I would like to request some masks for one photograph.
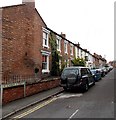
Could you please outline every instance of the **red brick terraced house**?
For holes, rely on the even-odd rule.
[[[57,44],[56,48],[57,46],[57,50],[60,57],[59,58],[59,66],[61,69],[62,64],[65,63],[65,67],[72,66],[71,59],[72,61],[75,57],[75,49],[76,45],[70,41],[66,39],[66,34],[63,34],[61,31],[61,34],[58,34],[49,28],[47,28],[51,33],[55,35],[55,39]]]
[[[2,67],[3,77],[3,81],[7,79],[9,82],[11,79],[15,79],[18,77],[17,76],[22,79],[23,77],[26,79],[36,77],[40,79],[49,75],[51,70],[52,64],[51,59],[52,61],[51,54],[51,48],[50,41],[51,33],[54,34],[57,45],[56,47],[60,57],[59,64],[59,65],[61,69],[63,63],[65,63],[65,66],[72,66],[71,60],[75,58],[76,56],[81,58],[85,58],[88,51],[87,51],[79,46],[66,39],[66,35],[62,33],[58,34],[49,28],[48,28],[46,24],[38,12],[35,7],[35,3],[33,2],[23,2],[23,4],[10,6],[1,8],[2,12],[2,19],[1,17],[2,23],[2,63],[3,61]],[[98,61],[96,59],[95,63],[98,67],[99,65],[99,58]],[[79,52],[76,53],[74,49],[78,48]]]
[[[2,76],[2,83],[5,84],[13,83],[17,83],[21,81],[25,81],[29,83],[27,85],[24,91],[23,89],[24,88],[19,86],[19,88],[15,87],[15,92],[16,93],[11,96],[9,96],[13,91],[6,88],[4,91],[3,99],[4,103],[30,95],[50,88],[55,87],[59,85],[58,81],[52,82],[54,81],[48,82],[50,83],[45,82],[43,78],[48,78],[49,75],[50,77],[52,66],[53,66],[52,61],[52,51],[51,42],[52,36],[56,44],[55,48],[56,48],[59,55],[59,68],[62,69],[62,66],[72,66],[71,60],[78,57],[83,58],[87,57],[89,58],[87,50],[83,49],[78,45],[73,43],[70,41],[66,39],[66,35],[62,33],[60,35],[49,28],[48,28],[46,24],[40,15],[35,7],[35,3],[34,0],[30,0],[30,2],[25,2],[28,0],[23,0],[23,4],[10,6],[0,8],[0,35],[2,35],[0,38],[2,42],[0,43],[2,47],[1,49],[2,59],[0,57],[2,68],[1,72]],[[95,61],[91,61],[95,66],[99,66],[99,60],[98,56],[94,55],[92,57],[97,59]],[[45,83],[39,83],[42,79]],[[90,55],[90,59],[92,60],[91,56],[93,55],[89,53]],[[22,92],[25,91],[25,93]]]
[[[1,95],[3,98],[3,103],[7,103],[14,100],[27,96],[34,94],[43,90],[46,90],[59,85],[59,80],[53,79],[55,80],[47,81],[39,81],[44,77],[50,73],[51,63],[50,64],[51,56],[51,47],[49,42],[50,34],[50,30],[47,29],[47,26],[38,12],[35,7],[35,3],[31,0],[29,1],[31,2],[26,2],[26,0],[24,0],[22,4],[18,5],[9,6],[0,8],[2,15],[0,15],[0,30],[2,37],[1,36],[2,56],[1,62],[2,68],[1,73],[2,81],[1,81],[3,86],[1,88],[5,89]],[[21,81],[25,81],[23,82],[24,86],[26,81],[26,85],[24,88]],[[15,86],[17,87],[12,87]]]
[[[94,63],[96,68],[100,68],[105,66],[107,62],[107,60],[100,55],[99,55],[95,53],[94,52],[93,56],[95,59]]]
[[[114,61],[110,61],[109,64],[115,68],[116,68],[116,60],[112,60]]]
[[[51,59],[51,55],[50,36],[52,32],[55,36],[55,37],[57,44],[57,50],[59,53],[60,58],[59,63],[61,69],[61,65],[64,61],[66,64],[66,66],[71,66],[71,60],[74,59],[75,55],[75,50],[74,43],[73,43],[66,39],[66,35],[61,33],[60,35],[48,28],[46,24],[38,12],[35,7],[35,3],[33,2],[23,2],[23,4],[4,7],[1,8],[2,12],[2,19],[1,17],[2,23],[2,73],[2,77],[3,83],[7,81],[7,82],[12,80],[21,79],[30,79],[37,76],[38,80],[50,75],[51,65],[52,67]]]
[[[42,72],[42,55],[50,55],[50,48],[48,44],[48,40],[46,43],[45,36],[49,34],[49,32],[46,28],[46,24],[45,23],[35,8],[35,4],[32,2],[27,2],[20,5],[17,5],[0,8],[2,9],[2,59],[3,65],[2,63],[3,78],[9,80],[16,77],[17,76],[21,77],[22,76],[26,77],[35,76],[35,72],[39,78],[41,78]],[[43,44],[43,39],[45,40]],[[43,37],[44,35],[44,39]]]

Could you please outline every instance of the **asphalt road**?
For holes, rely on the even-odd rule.
[[[18,118],[67,118],[67,120],[69,120],[72,118],[114,118],[114,70],[111,70],[103,79],[98,82],[96,82],[96,85],[91,87],[86,93],[74,92],[65,92],[58,95],[33,107],[29,108],[28,110],[24,111],[19,114],[13,116],[13,117]]]

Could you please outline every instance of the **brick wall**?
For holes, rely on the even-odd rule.
[[[3,70],[3,77],[6,76],[9,78],[15,75],[27,76],[34,75],[34,70],[35,68],[39,68],[39,71],[38,76],[42,77],[41,76],[41,66],[42,68],[41,60],[41,56],[42,36],[42,27],[44,27],[46,26],[44,22],[42,20],[40,16],[35,9],[34,5],[32,4],[23,4],[21,5],[12,6],[8,7],[4,7],[2,11],[2,33],[3,37],[2,47],[2,52]]]
[[[60,80],[58,79],[54,79],[56,80],[44,81],[38,83],[32,84],[27,84],[26,87],[26,96],[29,96],[45,90],[46,90],[59,86],[59,84]],[[4,88],[3,93],[3,99],[2,103],[3,105],[15,100],[19,99],[24,97],[24,86],[18,86],[16,87]]]
[[[10,88],[12,87],[8,88],[4,88],[3,91],[3,97],[2,104],[5,104],[17,99],[22,98],[23,98],[24,94],[24,90],[23,86],[18,86],[20,87],[14,87]]]

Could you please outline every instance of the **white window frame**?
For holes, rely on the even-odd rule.
[[[61,69],[62,62],[60,58],[59,61],[59,68]]]
[[[56,37],[57,47],[57,51],[60,51],[61,53],[61,37],[57,36]],[[58,43],[58,41],[59,41],[59,42]],[[59,44],[60,45],[58,45],[58,44]],[[59,46],[59,49],[58,47]]]
[[[70,47],[71,55],[73,55],[73,44],[70,44]]]
[[[64,67],[67,67],[67,61],[69,60],[65,59],[65,61],[64,61],[66,66]]]
[[[49,57],[51,53],[51,52],[41,50],[42,55],[48,56],[47,57],[47,69],[42,69],[42,73],[46,73],[45,72],[49,73],[50,72],[49,67]]]
[[[81,59],[83,56],[83,50],[81,50]]]
[[[69,59],[65,59],[66,67],[69,67]]]
[[[68,58],[67,65],[69,68],[69,62],[70,60]]]
[[[81,49],[77,49],[79,50],[79,58],[81,58]]]
[[[47,35],[47,39],[46,37],[47,41],[47,44],[45,46],[45,40],[43,36],[43,47],[49,48],[49,38],[48,38],[50,31],[49,31],[43,27],[42,26],[43,31],[43,35],[45,32]]]
[[[67,55],[68,53],[68,42],[66,41],[64,41],[64,51]],[[65,46],[66,43],[66,48]]]
[[[80,57],[79,52],[79,48],[77,48],[77,57]]]
[[[75,60],[74,59],[73,57],[70,57],[70,61]],[[72,66],[74,65],[70,62],[71,63],[71,67]]]

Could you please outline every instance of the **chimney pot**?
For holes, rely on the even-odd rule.
[[[65,38],[66,38],[66,34],[63,34],[63,32],[61,32],[61,36]]]
[[[35,2],[35,0],[22,0],[23,3],[28,2]]]
[[[30,8],[35,8],[35,0],[22,0],[22,4],[24,4],[28,6]]]

